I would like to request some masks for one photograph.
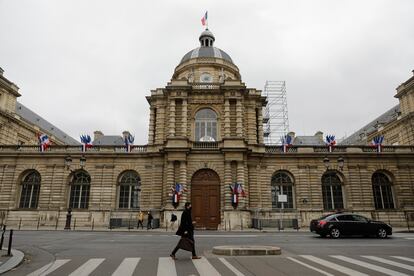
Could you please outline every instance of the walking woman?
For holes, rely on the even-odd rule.
[[[181,238],[177,245],[169,256],[176,261],[176,257],[175,255],[179,248],[187,250],[190,249],[192,252],[192,259],[199,259],[202,257],[197,256],[195,251],[194,232],[194,227],[192,219],[191,210],[192,207],[190,202],[185,202],[185,209],[182,214],[180,224],[178,229],[176,233],[177,235],[181,236]]]

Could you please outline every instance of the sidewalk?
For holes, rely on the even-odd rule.
[[[0,252],[0,274],[4,273],[14,268],[22,262],[24,257],[24,253],[18,250],[12,249],[11,250],[11,255],[13,256],[6,256],[7,254],[7,249],[3,247],[3,248]]]

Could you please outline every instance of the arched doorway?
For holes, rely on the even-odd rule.
[[[199,229],[212,229],[216,230],[220,222],[220,179],[215,171],[208,169],[203,169],[198,171],[193,175],[191,185],[191,194],[192,212],[193,218],[196,222],[195,227]]]

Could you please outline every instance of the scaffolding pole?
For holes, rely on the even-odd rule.
[[[276,145],[281,144],[281,137],[285,135],[289,132],[289,126],[288,113],[286,91],[286,81],[266,81],[264,89],[264,95],[267,99],[267,104],[264,108],[263,124],[265,144],[270,145]]]

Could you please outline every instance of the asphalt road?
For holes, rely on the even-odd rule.
[[[198,231],[195,236],[197,253],[204,258],[200,260],[190,260],[191,252],[181,251],[177,253],[178,261],[173,261],[168,257],[179,238],[170,232],[75,232],[53,231],[15,231],[14,247],[25,252],[26,258],[24,262],[6,275],[119,275],[143,275],[147,276],[176,275],[247,275],[398,275],[414,275],[414,234],[406,233],[396,233],[390,238],[383,240],[372,238],[345,238],[336,240],[325,238],[306,232],[273,233],[247,232],[220,232]],[[274,245],[282,248],[282,256],[225,257],[212,255],[211,250],[214,245]]]

